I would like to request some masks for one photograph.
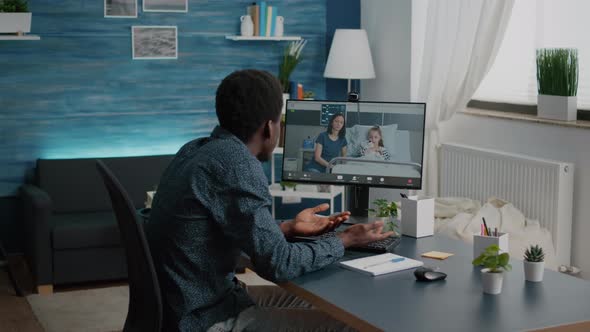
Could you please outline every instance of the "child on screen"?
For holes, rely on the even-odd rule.
[[[360,152],[362,157],[367,157],[380,160],[390,160],[390,156],[387,150],[384,146],[383,142],[381,129],[377,126],[373,126],[368,132],[368,141],[361,145]]]

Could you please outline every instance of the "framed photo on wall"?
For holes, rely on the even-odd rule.
[[[132,26],[132,58],[138,60],[169,59],[178,59],[178,47],[177,26]]]
[[[137,15],[138,7],[137,0],[104,0],[104,17],[113,18],[137,18],[138,14]]]
[[[143,11],[146,12],[188,12],[188,0],[143,0]]]

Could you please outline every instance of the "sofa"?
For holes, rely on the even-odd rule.
[[[127,276],[125,255],[117,225],[112,209],[108,194],[95,166],[96,157],[87,159],[37,159],[31,182],[20,187],[19,194],[23,210],[23,218],[25,233],[25,257],[32,273],[34,282],[40,294],[51,293],[55,285],[94,281],[123,279]],[[120,180],[136,208],[143,208],[146,197],[146,191],[153,190],[158,183],[161,175],[172,159],[173,155],[101,158]]]

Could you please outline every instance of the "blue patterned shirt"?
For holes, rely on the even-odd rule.
[[[236,281],[234,273],[238,258],[242,251],[249,255],[257,273],[267,279],[274,281],[284,281],[321,268],[338,260],[344,253],[342,242],[338,237],[322,241],[293,243],[287,242],[279,226],[273,219],[270,211],[272,199],[268,189],[268,182],[260,162],[250,152],[244,143],[223,128],[217,127],[209,137],[191,141],[182,147],[164,173],[153,201],[150,219],[145,228],[160,283],[164,309],[164,331],[203,331],[215,323],[235,317],[244,309],[254,304],[245,291]]]

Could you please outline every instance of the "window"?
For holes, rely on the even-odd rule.
[[[590,20],[587,15],[590,11],[590,0],[517,0],[514,5],[513,12],[504,39],[494,63],[489,72],[482,82],[472,99],[478,101],[524,105],[536,105],[537,99],[536,65],[535,52],[536,48],[555,47],[578,48],[579,64],[578,109],[590,110]]]

